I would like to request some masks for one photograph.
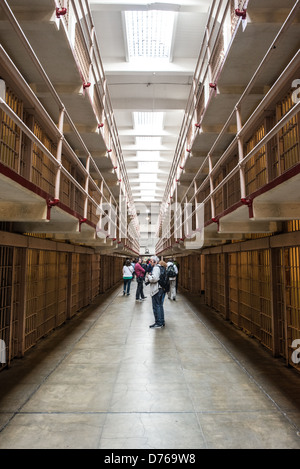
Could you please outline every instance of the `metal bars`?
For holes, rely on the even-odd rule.
[[[13,358],[23,355],[43,337],[62,324],[83,308],[90,304],[97,295],[106,291],[121,280],[122,266],[122,258],[110,256],[103,256],[85,248],[73,248],[74,252],[60,250],[54,250],[37,248],[23,248],[0,244],[0,331],[1,359],[5,356],[4,364],[0,362],[0,370],[8,365]],[[35,243],[32,237],[30,244]],[[41,246],[42,239],[37,242]]]
[[[0,113],[1,118],[0,151],[0,161],[15,171],[19,171],[20,135],[20,130],[17,125],[5,112],[1,110]],[[6,99],[7,103],[14,111],[21,118],[23,114],[23,108],[22,103],[7,87],[6,92]]]
[[[246,250],[242,248],[243,243],[239,243],[239,248],[235,252],[232,245],[231,252],[205,254],[205,301],[207,305],[213,308],[250,336],[255,338],[275,356],[282,356],[288,364],[300,370],[300,366],[293,353],[300,344],[300,247],[296,246]],[[191,285],[190,290],[194,289],[196,285]]]
[[[299,50],[295,55],[269,90],[243,125],[242,120],[234,122],[235,114],[240,112],[245,100],[262,74],[274,50],[291,26],[299,8],[299,1],[295,4],[266,53],[249,82],[217,137],[204,159],[186,191],[178,202],[182,204],[186,202],[190,203],[206,190],[209,183],[214,179],[217,184],[211,184],[209,192],[205,197],[201,197],[205,205],[212,205],[211,217],[206,209],[205,223],[211,223],[214,215],[222,216],[225,210],[230,207],[223,199],[229,191],[223,190],[224,186],[233,187],[236,194],[236,185],[239,185],[240,199],[264,186],[267,182],[271,182],[279,175],[294,164],[299,163],[299,103],[292,102],[291,95],[280,103],[283,86],[293,75],[299,62]],[[189,147],[189,153],[193,154],[193,143],[187,138],[195,115],[203,117],[209,104],[210,98],[206,98],[205,88],[210,84],[204,83],[206,76],[203,70],[200,84],[197,75],[197,69],[194,78],[194,83],[186,110],[185,119],[180,133],[173,165],[183,169],[184,163],[181,158],[179,167],[179,154],[182,159],[182,148]],[[238,125],[236,134],[220,156],[219,144],[232,125]],[[243,151],[240,159],[229,173],[223,170],[228,160],[234,157],[238,149]],[[172,190],[174,180],[180,181],[180,174],[175,175],[175,168],[169,178],[164,198],[168,200]],[[263,112],[267,109],[271,110],[277,117],[271,125],[266,125],[266,116]],[[216,41],[213,47],[222,50],[222,36],[220,27],[218,36],[220,44]],[[163,252],[165,248],[165,242],[161,239],[156,246],[157,252]],[[166,209],[165,204],[161,211],[159,223],[163,226]],[[203,67],[210,66],[202,55],[202,49],[199,56]],[[235,23],[232,32],[231,44],[234,39],[237,28]],[[172,235],[174,226],[178,226],[176,219],[169,229]],[[195,155],[199,152],[199,141],[195,147]],[[201,118],[195,125],[199,129],[201,125]],[[198,180],[202,181],[194,190],[194,185]],[[247,136],[248,145],[242,141]],[[201,132],[205,133],[205,129],[201,129],[194,132]],[[167,238],[167,230],[161,235]],[[233,12],[234,2],[230,1]],[[216,160],[211,164],[212,156]],[[248,133],[253,133],[249,140]],[[222,69],[222,64],[216,68]],[[212,11],[216,2],[213,2]],[[243,178],[246,173],[246,182]],[[219,173],[224,173],[222,178]],[[187,235],[184,231],[183,237]],[[241,200],[237,200],[230,205]]]
[[[299,103],[292,106],[291,93],[289,95],[276,103],[277,113],[277,124],[267,133],[266,122],[263,118],[255,131],[243,146],[244,159],[235,165],[237,152],[237,145],[232,145],[232,149],[227,156],[227,161],[211,169],[210,176],[205,179],[197,189],[192,197],[186,201],[191,204],[200,194],[200,199],[204,204],[205,222],[209,222],[212,217],[210,200],[214,200],[215,214],[219,215],[225,210],[238,201],[241,191],[240,168],[244,167],[246,191],[248,196],[275,178],[278,174],[276,167],[280,166],[280,175],[295,164],[300,163],[299,134],[300,121],[299,116]],[[157,244],[157,251],[161,252],[163,244],[163,239]],[[213,188],[208,185],[208,178],[214,178]],[[167,229],[173,230],[177,220]],[[275,140],[279,140],[279,145],[274,144]],[[162,238],[167,237],[166,233],[162,233]],[[195,210],[191,216],[196,217]]]
[[[1,275],[0,277],[1,281],[0,290],[0,331],[1,347],[2,355],[5,346],[5,363],[9,353],[9,347],[11,328],[11,314],[13,302],[13,247],[0,247],[0,271]],[[1,368],[1,362],[0,365]]]
[[[79,220],[86,219],[88,205],[93,208],[88,211],[93,215],[93,222],[95,225],[95,213],[98,204],[94,201],[89,193],[88,185],[93,185],[98,194],[106,202],[118,205],[108,185],[101,174],[72,119],[65,108],[56,91],[7,2],[4,0],[2,8],[8,20],[24,47],[29,58],[33,63],[47,89],[49,90],[59,113],[64,115],[64,121],[78,141],[83,152],[83,159],[89,159],[96,169],[97,175],[103,183],[102,187],[106,193],[106,197],[93,180],[88,170],[69,145],[63,133],[63,125],[56,126],[2,47],[0,49],[1,56],[4,56],[5,64],[16,77],[22,91],[43,122],[47,122],[47,128],[54,143],[55,151],[50,150],[38,139],[33,131],[33,127],[25,125],[24,119],[2,99],[0,101],[1,115],[5,115],[14,122],[14,126],[23,137],[22,141],[14,133],[14,128],[9,131],[16,148],[12,149],[17,154],[22,148],[22,142],[27,143],[27,153],[30,153],[29,147],[33,144],[37,146],[32,159],[34,164],[38,163],[49,176],[44,179],[36,165],[31,173],[28,168],[25,175],[20,169],[22,160],[11,152],[11,148],[5,149],[10,151],[9,160],[9,166],[27,179],[37,181],[38,186],[41,178],[46,185],[46,190],[52,198],[59,199],[62,184],[64,196],[70,192],[65,178],[69,179],[69,185],[73,187],[75,194],[71,194],[74,206],[69,208],[78,213]],[[124,186],[132,204],[132,199],[126,171],[114,120],[109,96],[106,87],[105,78],[97,43],[88,2],[79,0],[61,1],[60,5],[64,4],[67,8],[68,14],[60,20],[67,33],[66,37],[75,52],[75,59],[82,77],[84,86],[92,85],[90,90],[91,104],[99,125],[105,124],[105,143],[108,149],[112,146],[112,161],[113,167],[118,166],[120,171],[119,180]],[[78,167],[78,170],[85,181],[80,185],[61,163],[61,151]],[[3,124],[3,135],[0,153],[4,154],[4,147],[7,142],[5,127]],[[127,244],[130,250],[138,248],[138,242],[134,239],[128,239]],[[52,180],[48,188],[48,183],[53,177],[54,172],[54,188]],[[98,97],[93,101],[93,95]],[[133,205],[131,209],[135,213]]]

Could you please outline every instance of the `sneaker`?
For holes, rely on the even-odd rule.
[[[161,328],[164,326],[162,325],[156,324],[155,323],[154,328]]]
[[[155,323],[151,325],[150,324],[149,328],[154,328],[156,325],[156,323]]]
[[[176,298],[173,298],[173,301],[176,301]]]

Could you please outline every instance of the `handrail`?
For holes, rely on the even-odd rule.
[[[212,38],[212,33],[207,41],[206,32],[209,26],[215,4],[215,0],[214,1],[210,9],[210,10],[205,29],[205,34],[201,46],[193,79],[193,84],[196,80],[196,88],[199,96],[195,106],[194,102],[195,92],[193,86],[191,87],[185,112],[185,116],[182,124],[172,165],[166,188],[163,200],[167,197],[167,201],[170,188],[172,186],[174,175],[174,167],[176,172],[176,170],[183,150],[181,149],[185,146],[186,142],[182,135],[187,133],[192,121],[194,112],[199,100],[204,87],[205,79],[209,71],[210,62],[208,61],[203,77],[201,74],[203,72],[204,62],[204,58],[202,59],[200,67],[199,66],[202,54],[204,50],[204,45],[208,49]],[[218,45],[218,38],[226,16],[228,9],[230,5],[230,1],[228,1],[225,8],[221,24],[211,52],[211,57],[215,52],[215,50]],[[161,223],[162,211],[161,210],[157,228],[157,232]],[[213,32],[216,24],[217,15],[216,13],[211,33]],[[200,77],[202,78],[201,90],[197,89]],[[185,133],[183,129],[186,119],[189,119],[189,123],[186,127]],[[206,107],[209,103],[213,92],[211,91]],[[217,13],[219,12],[222,2],[219,2]],[[181,139],[181,146],[180,151],[177,150]],[[237,30],[241,18],[238,20],[236,27]],[[187,190],[186,192],[183,198],[186,196]],[[163,203],[162,208],[163,210]]]
[[[293,21],[297,9],[299,5],[299,0],[297,0],[293,8],[287,18],[285,22],[280,29],[268,50],[248,84],[225,123],[223,127],[219,133],[209,152],[205,160],[207,165],[209,156],[213,154],[214,149],[225,132],[231,120],[235,114],[237,108],[241,106],[242,102],[251,90],[257,77],[262,70],[262,68],[272,51],[274,51],[274,45],[278,42],[281,35],[285,30],[287,26]],[[196,176],[191,183],[189,187],[182,198],[182,201],[192,186],[195,180],[199,173],[198,171]]]
[[[227,120],[221,131],[216,139],[207,155],[188,188],[185,192],[179,203],[183,202],[203,168],[209,164],[209,160],[218,142],[226,130],[230,121],[245,98],[252,88],[257,78],[261,72],[272,51],[274,48],[275,43],[278,43],[283,34],[293,20],[299,6],[299,0],[297,0],[268,50],[255,72]],[[224,160],[231,152],[232,147],[236,145],[238,138],[244,133],[246,128],[250,125],[254,114],[258,111],[256,110],[249,118],[244,126],[239,131],[227,148],[214,167],[210,169],[209,174],[204,180],[199,188],[195,192],[190,201],[194,199],[204,186],[207,185],[211,176]],[[238,171],[255,152],[256,151],[252,151],[247,155],[246,155],[240,164],[224,178],[224,180],[219,183],[217,187],[213,189],[205,200],[205,202],[209,201],[215,193],[234,173]],[[260,104],[258,105],[257,109],[260,109],[262,105],[270,96],[272,91],[279,81],[284,75],[290,64],[289,64]],[[299,54],[299,50],[291,62],[292,65]],[[280,128],[279,124],[287,120],[283,119],[276,125],[276,129]],[[170,228],[174,226],[178,219],[175,219]],[[257,145],[254,150],[258,151],[260,145]],[[270,131],[269,133],[269,139],[272,138]],[[264,137],[263,142],[269,141]],[[184,224],[182,222],[180,226],[181,228]],[[293,112],[288,114],[293,116]],[[295,106],[291,111],[295,110]]]
[[[244,158],[241,162],[239,162],[237,166],[230,171],[218,185],[218,186],[213,189],[210,193],[201,203],[204,204],[210,200],[218,190],[220,190],[240,169],[240,168],[244,166],[250,158],[254,155],[276,135],[276,133],[284,127],[299,111],[300,103],[298,103],[287,113],[285,115],[272,129],[272,130],[267,133],[256,145]],[[191,216],[196,212],[194,211],[190,216]]]
[[[98,207],[99,205],[81,185],[66,169],[56,158],[40,141],[35,135],[18,116],[14,112],[6,103],[1,97],[0,100],[0,107],[21,129],[27,136],[30,140],[34,142],[37,146],[50,160],[57,168],[60,168],[61,172],[66,175],[69,180],[72,181],[75,186],[93,203]],[[109,205],[109,202],[99,188],[96,183],[93,179],[89,174],[84,166],[79,160],[77,164],[81,164],[81,169],[83,173],[88,176],[89,180],[95,187],[97,191],[106,201]]]
[[[284,127],[299,111],[300,105],[300,101],[288,111],[282,118],[256,145],[243,159],[243,160],[239,162],[237,166],[230,171],[222,180],[210,193],[200,204],[204,204],[208,202],[215,194],[219,190],[240,170],[240,168],[244,166],[250,158],[254,155],[276,135],[276,133]],[[197,207],[179,226],[179,228],[183,226],[186,221],[188,220],[194,215],[197,210]],[[168,228],[168,231],[171,230],[178,218],[174,221],[173,225]],[[208,181],[203,181],[202,186],[206,182]],[[201,190],[201,186],[198,190]]]
[[[47,123],[51,125],[51,129],[56,136],[57,137],[63,140],[63,147],[67,149],[68,153],[72,158],[75,164],[80,166],[83,173],[86,175],[87,171],[84,165],[74,152],[65,138],[36,96],[16,67],[13,63],[5,50],[4,50],[2,45],[0,45],[0,54],[4,59],[5,63],[10,67],[9,71],[18,77],[18,86],[22,87],[23,91],[25,92],[27,97],[33,105],[35,109],[37,109],[42,119],[47,121]],[[40,150],[47,154],[51,160],[57,167],[61,167],[61,165],[58,161],[40,141],[24,123],[13,111],[7,104],[6,102],[2,100],[2,107],[5,111],[24,132],[27,136],[33,140]],[[80,142],[87,156],[91,158],[91,160],[94,164],[96,170],[108,191],[111,192],[99,169],[91,156],[78,131],[74,124],[68,115],[67,111],[64,108],[65,115],[67,116],[70,126]],[[116,205],[117,203],[112,193],[111,195]],[[103,193],[102,197],[107,201],[107,200]]]
[[[2,0],[1,6],[14,30],[20,39],[28,54],[42,78],[43,82],[47,85],[51,95],[59,109],[64,111],[65,117],[79,141],[88,158],[90,158],[113,201],[118,207],[118,204],[115,198],[97,166],[70,116],[65,108],[63,103],[57,93],[25,35],[21,27],[9,6],[6,0]],[[64,173],[68,176],[87,198],[93,202],[92,198],[85,190],[68,172],[63,166],[39,140],[17,115],[9,107],[1,98],[0,105],[26,134],[55,165]],[[106,198],[75,153],[73,151],[67,141],[56,126],[56,135],[63,140],[63,145],[66,145],[73,158],[80,167],[82,172],[86,175],[96,188],[103,199],[108,202]],[[51,124],[53,130],[53,124],[55,125],[50,117],[38,100],[40,112],[44,113],[44,118]],[[28,85],[22,77],[24,85],[29,89]],[[21,77],[19,71],[17,76]],[[1,45],[1,49],[5,52]],[[31,90],[31,95],[33,95]]]
[[[273,85],[269,92],[264,96],[262,100],[243,126],[241,130],[237,134],[230,143],[229,145],[213,167],[210,172],[210,175],[213,175],[217,170],[224,162],[226,160],[227,156],[231,154],[233,149],[237,143],[238,139],[246,132],[252,123],[253,119],[257,119],[257,115],[266,107],[272,98],[277,89],[286,79],[286,75],[290,70],[297,66],[299,61],[300,51],[297,52],[291,61],[287,66],[280,76]],[[194,179],[188,188],[184,195],[182,199],[184,199],[193,185],[195,180],[201,173],[203,168],[208,165],[208,157],[206,157],[203,162],[201,166],[197,172]],[[203,188],[208,182],[210,176],[207,176],[204,181],[200,185],[195,193],[189,201],[190,202]],[[224,127],[225,129],[228,125],[228,119]],[[218,137],[214,144],[215,145],[218,140]]]
[[[195,92],[192,85],[190,91],[180,132],[179,137],[175,151],[175,153],[163,199],[163,204],[166,198],[168,200],[169,191],[172,185],[174,177],[174,171],[176,171],[182,150],[186,143],[185,138],[190,126],[195,108],[194,102]],[[201,46],[196,68],[193,79],[193,84],[195,80],[198,84],[200,76],[202,79],[202,89],[205,78],[209,72],[210,63],[208,61],[205,71],[203,78],[201,76],[204,66],[204,59],[203,57],[199,71],[197,71],[200,63],[201,57],[205,47],[209,47],[212,36],[211,34],[208,42],[205,34],[211,20],[216,0],[214,1],[210,9],[209,17],[206,24],[204,37]],[[217,37],[215,40],[211,55],[213,55],[218,44],[217,40],[226,16],[227,15],[227,11],[231,3],[230,0],[227,0],[226,8],[225,8]],[[222,1],[219,1],[217,12],[218,13],[222,5]],[[216,23],[217,14],[216,13],[212,31],[214,30]],[[211,91],[210,95],[212,95]]]
[[[106,87],[105,94],[105,103],[103,111],[106,119],[109,124],[109,130],[112,140],[112,145],[114,148],[120,167],[122,170],[121,175],[126,187],[126,192],[133,206],[134,205],[130,186],[122,152],[120,144],[116,125],[113,114],[113,110],[108,89]],[[95,41],[93,50],[95,55],[95,59],[96,68],[98,68],[98,64],[100,64],[102,75],[99,74],[102,80],[105,75],[99,49],[98,42],[95,31],[93,31]],[[80,33],[85,49],[85,51],[91,59],[89,49],[86,43],[86,37],[83,32],[81,23],[79,18],[74,0],[71,0],[72,5],[75,13]],[[93,25],[91,12],[89,6],[86,1],[86,7],[90,18],[91,26]],[[90,37],[91,30],[88,27],[86,20],[84,22],[86,26],[88,34],[87,36]],[[78,0],[79,2],[81,11],[84,17],[84,13],[82,5],[82,0]],[[95,78],[94,65],[92,59],[90,65]]]
[[[26,125],[18,115],[14,113],[14,112],[0,96],[0,106],[3,110],[22,130],[38,147],[43,153],[45,153],[50,160],[54,164],[58,167],[61,167],[62,165],[56,158],[40,141],[36,136]]]

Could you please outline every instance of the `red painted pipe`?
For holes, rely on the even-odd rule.
[[[56,17],[59,18],[67,13],[67,8],[56,8]]]
[[[242,10],[236,9],[235,8],[235,12],[236,16],[241,17],[242,17],[243,20],[246,19],[246,14],[247,10],[245,9]]]

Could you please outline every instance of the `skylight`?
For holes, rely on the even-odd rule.
[[[169,60],[171,51],[172,38],[175,13],[170,11],[146,10],[148,11],[125,11],[125,18],[129,60],[139,58],[152,58]]]
[[[154,191],[156,187],[156,183],[154,182],[147,182],[143,183],[143,186],[142,186],[144,190],[150,191]]]
[[[158,162],[139,162],[138,165],[138,169],[140,174],[143,173],[150,173],[157,172],[158,170]]]
[[[159,137],[136,137],[136,145],[140,148],[147,150],[156,149],[161,145],[161,138]]]
[[[143,183],[152,182],[150,181],[156,182],[157,180],[157,174],[155,173],[143,173],[139,175],[139,181]]]
[[[154,130],[161,130],[163,127],[163,123],[164,113],[162,112],[133,112],[134,126],[136,130],[143,130],[146,128],[150,128]]]
[[[158,162],[161,160],[160,153],[159,151],[145,151],[141,150],[143,151],[137,151],[137,160],[140,161],[153,161]]]

